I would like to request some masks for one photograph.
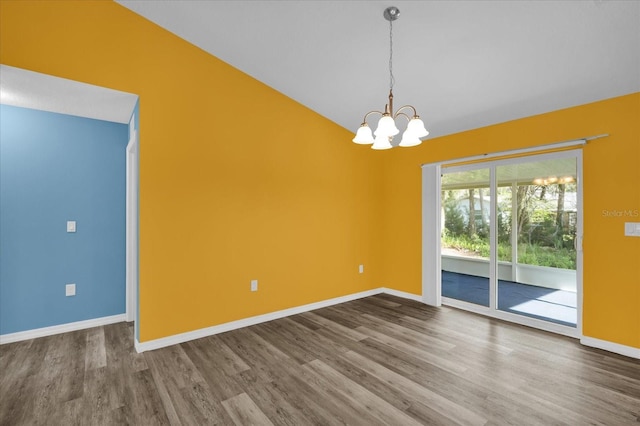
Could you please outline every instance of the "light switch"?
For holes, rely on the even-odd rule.
[[[74,284],[66,284],[65,289],[65,295],[68,296],[75,296],[76,292],[76,285]]]
[[[628,222],[626,223],[625,224],[625,236],[631,236],[640,237],[640,223],[636,222]]]
[[[70,233],[75,233],[76,231],[76,221],[67,221],[67,232]]]

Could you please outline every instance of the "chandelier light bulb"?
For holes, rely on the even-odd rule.
[[[376,136],[387,137],[395,136],[401,131],[396,127],[394,119],[388,115],[383,115],[379,121],[376,131],[374,133]]]
[[[374,141],[373,135],[371,129],[365,121],[358,130],[355,137],[354,136],[353,142],[359,144],[372,144]]]
[[[410,132],[416,135],[418,138],[427,136],[429,133],[425,127],[423,122],[418,116],[414,116],[409,122],[407,128],[407,132]]]
[[[384,136],[376,136],[376,137],[372,146],[372,149],[377,150],[384,150],[393,148],[393,147],[390,142],[390,137]]]
[[[416,134],[411,132],[408,128],[403,134],[401,141],[399,145],[399,146],[404,147],[410,147],[420,145],[422,142]]]

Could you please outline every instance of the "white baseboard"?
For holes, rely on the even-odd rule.
[[[161,348],[229,331],[281,318],[374,295],[383,293],[423,303],[422,297],[423,296],[382,287],[380,288],[344,296],[261,315],[230,322],[214,326],[141,343],[136,339],[134,343],[137,353]],[[126,314],[115,315],[53,326],[13,333],[0,335],[0,345],[84,329],[126,321]],[[582,336],[580,340],[581,344],[633,358],[640,359],[640,348],[632,347],[590,337]]]
[[[640,348],[637,348],[619,344],[594,338],[583,336],[580,340],[581,344],[619,354],[629,357],[633,358],[640,359]]]
[[[135,341],[135,348],[138,353],[157,349],[233,330],[270,321],[305,312],[342,303],[386,292],[384,288],[379,288],[309,304],[243,319],[205,328],[179,334],[144,342]]]
[[[419,302],[424,303],[422,295],[418,295],[414,294],[383,287],[383,288],[380,289],[380,293],[383,293],[399,297],[401,298],[413,300]]]
[[[123,314],[110,316],[63,324],[54,326],[46,327],[19,332],[0,335],[0,344],[5,344],[42,337],[90,328],[100,326],[121,322],[125,321],[125,314]]]

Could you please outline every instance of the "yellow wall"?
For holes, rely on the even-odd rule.
[[[113,2],[1,1],[0,6],[0,63],[140,94],[141,167],[140,186],[140,338],[142,342],[204,327],[386,285],[416,295],[421,291],[420,163],[509,149],[520,148],[603,133],[612,135],[584,147],[585,230],[584,335],[640,348],[640,238],[623,237],[623,218],[603,217],[602,210],[640,209],[640,93],[425,141],[421,147],[377,153],[349,142],[351,133]],[[249,292],[249,280],[260,279],[260,291]],[[365,275],[356,273],[359,263],[365,264]]]
[[[640,210],[640,93],[629,95],[486,127],[426,141],[417,148],[390,151],[384,165],[384,198],[385,212],[383,285],[414,294],[421,294],[421,164],[505,150],[529,147],[607,133],[609,137],[592,141],[583,149],[584,191],[584,226],[583,335],[629,346],[640,348],[640,237],[624,237],[624,221],[640,221],[640,217],[614,217],[603,215],[603,211]]]
[[[381,230],[376,226],[381,216],[380,155],[350,143],[351,133],[279,93],[115,3],[111,2],[55,2],[1,1],[0,63],[138,94],[140,98],[141,165],[140,170],[140,342],[379,287]],[[259,292],[250,293],[250,279],[259,279]],[[365,274],[358,274],[358,264],[365,264]]]

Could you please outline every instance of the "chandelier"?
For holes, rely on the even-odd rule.
[[[422,143],[420,138],[428,135],[429,133],[425,128],[423,122],[417,114],[416,109],[410,105],[404,105],[394,112],[393,107],[393,87],[394,83],[393,68],[393,35],[392,27],[393,23],[399,16],[400,12],[397,7],[391,6],[384,10],[383,17],[389,22],[389,32],[390,46],[389,65],[390,87],[388,98],[388,102],[385,106],[384,111],[371,111],[365,114],[363,121],[352,142],[359,144],[373,144],[371,149],[382,150],[393,148],[391,141],[401,131],[396,127],[395,120],[399,117],[404,117],[408,122],[407,127],[402,136],[399,146],[404,147],[416,146]],[[372,114],[379,114],[381,117],[373,134],[367,122],[368,117]],[[411,115],[406,114],[406,110],[411,110]]]

